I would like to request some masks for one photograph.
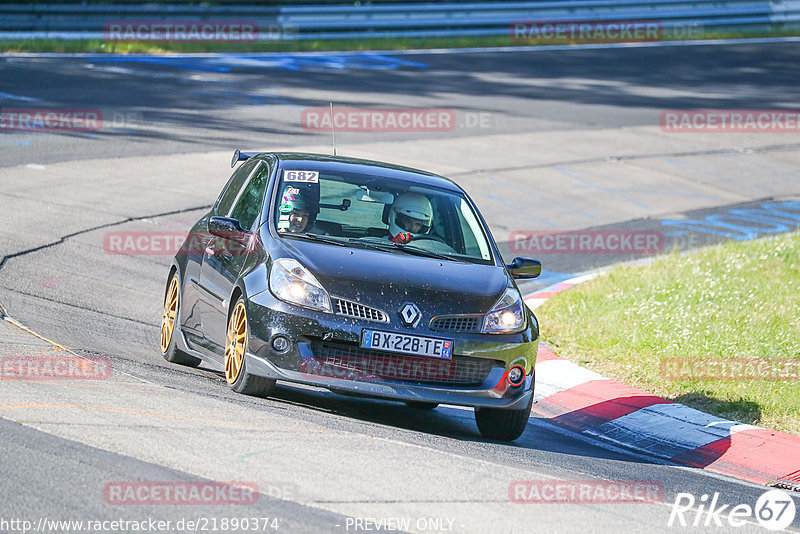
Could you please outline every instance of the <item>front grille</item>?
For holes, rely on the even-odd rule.
[[[370,321],[388,323],[389,319],[387,314],[381,310],[362,305],[358,303],[336,297],[333,297],[333,303],[334,311],[338,314]]]
[[[377,351],[343,343],[317,342],[312,345],[313,362],[304,362],[305,373],[356,380],[387,380],[420,383],[420,384],[474,386],[480,385],[486,378],[494,367],[504,367],[504,361],[453,355],[451,359],[443,359],[424,357]]]
[[[484,316],[482,315],[450,315],[448,316],[439,316],[432,319],[429,326],[432,331],[445,332],[481,332]]]

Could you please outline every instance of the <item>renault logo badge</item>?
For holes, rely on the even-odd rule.
[[[412,303],[406,303],[402,308],[400,312],[401,319],[405,325],[411,327],[415,327],[421,318],[421,313],[417,307]]]

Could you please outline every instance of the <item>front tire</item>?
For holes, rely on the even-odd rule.
[[[526,408],[519,410],[514,410],[490,408],[475,408],[475,414],[476,422],[479,430],[483,437],[494,440],[503,441],[512,441],[518,438],[524,433],[529,419],[533,401],[533,393]]]
[[[164,307],[162,316],[161,333],[161,340],[160,345],[163,357],[169,362],[193,367],[197,367],[202,360],[186,353],[177,348],[176,344],[177,336],[181,334],[175,331],[179,326],[180,284],[178,272],[176,270],[169,280],[165,294]]]
[[[267,397],[275,387],[275,380],[264,377],[253,375],[247,372],[245,355],[247,347],[249,330],[247,320],[247,315],[244,300],[241,296],[230,314],[227,330],[225,352],[225,375],[228,383],[235,392],[253,396]]]

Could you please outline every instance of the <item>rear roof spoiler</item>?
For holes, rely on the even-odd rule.
[[[235,166],[237,162],[247,160],[252,157],[258,154],[258,152],[250,152],[246,153],[242,152],[237,148],[234,153],[231,163],[232,168]]]

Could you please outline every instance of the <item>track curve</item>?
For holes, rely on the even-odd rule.
[[[0,349],[5,354],[109,358],[113,371],[110,379],[94,381],[0,381],[0,432],[5,443],[0,492],[11,497],[0,506],[4,519],[179,519],[252,515],[279,518],[283,532],[363,531],[366,519],[409,518],[408,531],[473,532],[667,530],[671,507],[677,493],[721,494],[727,503],[753,503],[764,490],[752,484],[666,464],[653,458],[590,441],[535,412],[524,437],[511,445],[480,440],[471,412],[447,406],[424,412],[393,403],[349,398],[311,389],[284,386],[268,401],[232,394],[219,371],[167,365],[158,354],[158,324],[169,256],[150,248],[123,255],[111,245],[113,236],[180,233],[211,203],[229,174],[230,151],[235,147],[328,150],[327,135],[302,128],[301,110],[335,101],[343,107],[389,106],[452,109],[460,126],[445,132],[340,133],[339,152],[404,163],[451,175],[471,193],[507,252],[513,231],[614,227],[635,228],[683,213],[800,194],[800,146],[790,134],[666,134],[658,125],[660,110],[692,107],[779,108],[793,101],[800,72],[795,60],[799,43],[699,47],[457,54],[383,54],[361,61],[316,61],[291,72],[268,60],[228,61],[225,72],[208,70],[209,62],[171,60],[156,64],[126,59],[0,57],[3,107],[99,108],[113,121],[98,132],[3,133],[0,148],[0,304],[29,332],[8,321],[0,321]],[[259,487],[258,502],[245,506],[126,506],[112,503],[103,495],[107,484],[122,481],[245,481]],[[644,504],[513,504],[508,489],[518,480],[657,481],[663,488],[663,502]],[[624,258],[616,255],[585,257],[558,257],[556,274],[574,272]],[[741,531],[761,531],[754,519]]]

